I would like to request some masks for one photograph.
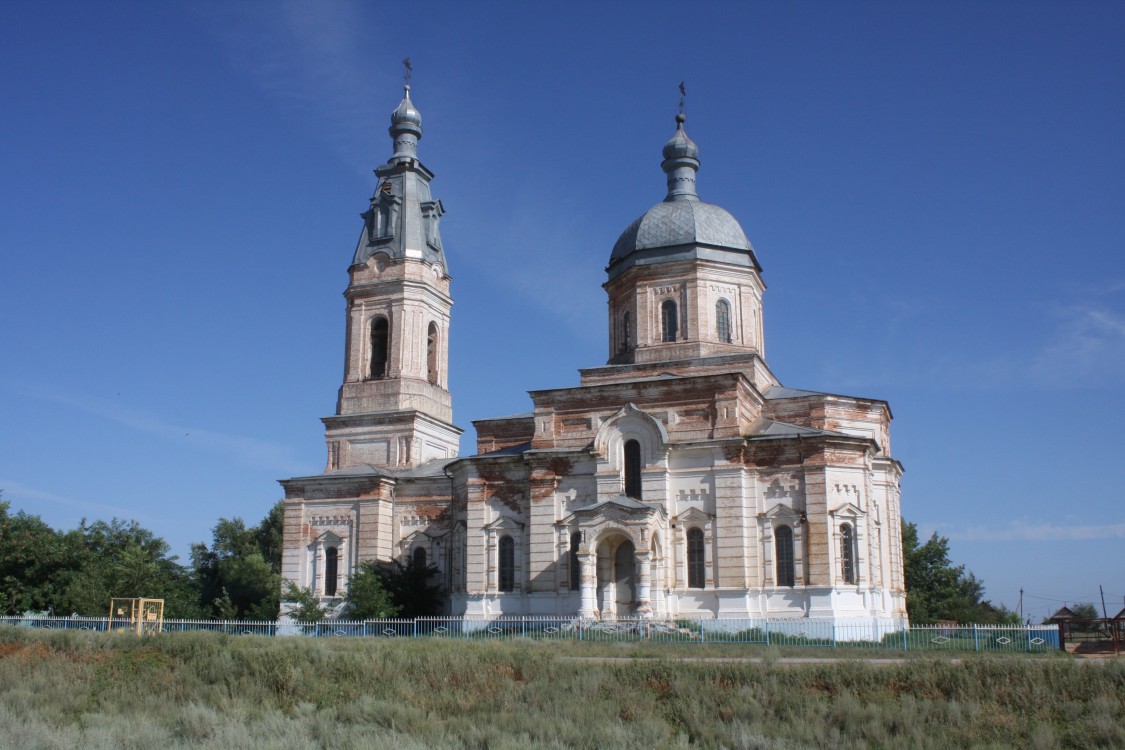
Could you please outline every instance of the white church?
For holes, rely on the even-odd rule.
[[[452,290],[439,224],[445,207],[431,195],[432,174],[418,158],[423,122],[407,88],[391,118],[392,156],[375,171],[376,185],[347,274],[344,377],[334,414],[324,418],[328,462],[322,474],[285,479],[283,577],[311,590],[326,604],[343,601],[351,574],[362,560],[413,561],[438,567],[450,615],[548,615],[584,619],[704,617],[733,618],[801,618],[896,623],[906,618],[900,514],[901,464],[891,456],[889,405],[882,400],[783,387],[765,361],[762,267],[739,222],[725,210],[698,198],[699,149],[686,133],[682,113],[662,150],[667,196],[626,227],[607,254],[608,348],[606,364],[582,370],[576,387],[531,391],[531,412],[476,421],[476,454],[462,457],[447,382]]]

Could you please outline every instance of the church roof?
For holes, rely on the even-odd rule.
[[[641,510],[650,511],[655,509],[653,507],[622,494],[614,498],[597,503],[574,511],[575,514],[585,514],[598,511],[610,505],[614,505],[625,508],[629,510]]]
[[[531,442],[529,441],[486,452],[478,455],[483,456],[518,455],[527,452],[531,447]]]
[[[454,458],[442,458],[432,459],[422,463],[414,467],[394,472],[394,476],[401,478],[417,478],[439,476],[444,476],[444,471],[445,467],[458,459]]]
[[[675,201],[658,203],[627,227],[617,241],[611,254],[610,263],[618,262],[637,250],[700,244],[751,251],[751,245],[737,220],[722,207],[697,201]]]
[[[788,388],[780,386],[770,386],[761,393],[766,400],[776,400],[793,398],[816,397],[826,397],[870,402],[886,404],[886,400],[861,396]]]
[[[701,258],[758,267],[752,248],[739,222],[722,207],[700,201],[695,188],[695,174],[699,167],[698,148],[684,132],[684,115],[678,114],[676,132],[664,147],[662,167],[667,176],[668,193],[664,201],[655,205],[628,226],[614,245],[607,270],[611,279],[633,265]]]
[[[361,464],[347,467],[342,469],[326,471],[322,474],[303,477],[296,477],[293,479],[319,479],[327,477],[357,477],[374,476],[385,477],[393,479],[437,477],[444,476],[444,470],[447,465],[458,459],[454,458],[438,458],[429,460],[411,468],[396,470],[389,469],[369,464]]]
[[[836,437],[847,436],[845,433],[808,427],[772,420],[767,420],[757,425],[755,430],[746,437],[751,439],[758,438],[797,436],[831,436]]]
[[[388,162],[374,170],[378,182],[368,210],[362,214],[364,225],[357,244],[353,264],[364,264],[373,254],[382,253],[394,260],[417,259],[440,266],[444,274],[448,269],[438,226],[445,211],[441,201],[433,198],[430,185],[433,174],[418,160],[418,143],[422,136],[422,116],[410,97],[410,87],[406,84],[402,101],[392,113],[389,132],[394,150]]]
[[[770,386],[762,392],[763,397],[769,400],[791,398],[799,398],[809,396],[817,396],[832,395],[821,392],[776,386]]]

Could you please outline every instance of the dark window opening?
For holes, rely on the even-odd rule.
[[[338,563],[338,550],[334,547],[328,547],[325,552],[325,568],[324,591],[326,596],[335,596],[337,591]]]
[[[632,347],[632,325],[631,316],[629,311],[625,311],[622,316],[622,325],[621,352],[629,351]]]
[[[855,550],[854,537],[851,525],[844,524],[841,528],[841,554],[842,574],[845,583],[854,585],[856,581]]]
[[[628,497],[640,500],[642,496],[641,467],[641,450],[639,442],[635,440],[627,440],[624,445],[624,494]]]
[[[729,304],[724,298],[717,302],[716,309],[717,333],[719,340],[724,343],[731,343],[732,339],[731,324],[731,309]]]
[[[438,384],[438,358],[437,354],[438,342],[438,330],[435,323],[431,322],[428,327],[427,346],[427,361],[428,379],[431,384]]]
[[[387,375],[389,356],[389,325],[387,319],[383,317],[378,317],[372,320],[371,329],[371,362],[370,375],[372,379],[384,379]]]
[[[777,585],[791,587],[795,585],[793,537],[791,528],[787,526],[779,526],[774,532],[776,551],[776,569]]]
[[[579,557],[578,553],[581,540],[581,536],[580,532],[573,532],[570,538],[570,547],[569,552],[570,572],[569,586],[570,590],[578,590],[580,587],[580,582],[581,574]]]
[[[661,309],[662,327],[662,342],[673,342],[677,340],[678,328],[678,317],[677,306],[675,302],[671,300],[667,300],[662,303]]]
[[[413,552],[413,563],[416,569],[423,570],[427,567],[427,553],[425,547],[416,547]]]
[[[503,536],[499,541],[498,589],[503,592],[514,591],[515,560],[514,555],[514,540],[509,536]]]
[[[690,528],[687,534],[687,561],[688,587],[700,589],[705,588],[705,556],[704,535],[702,530],[698,528]]]

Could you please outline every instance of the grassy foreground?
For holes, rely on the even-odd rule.
[[[983,748],[1125,747],[1125,662],[1090,667],[1067,659],[970,656],[960,663],[924,658],[899,665],[873,666],[860,661],[796,666],[773,663],[765,650],[747,647],[725,650],[724,656],[767,656],[767,663],[685,663],[662,658],[608,663],[575,662],[564,657],[584,654],[581,644],[550,642],[469,642],[235,637],[206,634],[179,634],[144,638],[75,632],[46,633],[0,626],[0,746],[15,748],[172,748],[202,746],[233,748],[371,748],[680,747],[781,748],[836,747]]]

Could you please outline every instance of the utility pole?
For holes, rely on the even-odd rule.
[[[1024,591],[1022,586],[1019,591],[1019,601],[1018,605],[1020,620],[1023,621],[1023,595]]]
[[[1103,618],[1108,619],[1108,616],[1105,603],[1104,595],[1104,591],[1102,585],[1099,585],[1099,590],[1103,611]]]

